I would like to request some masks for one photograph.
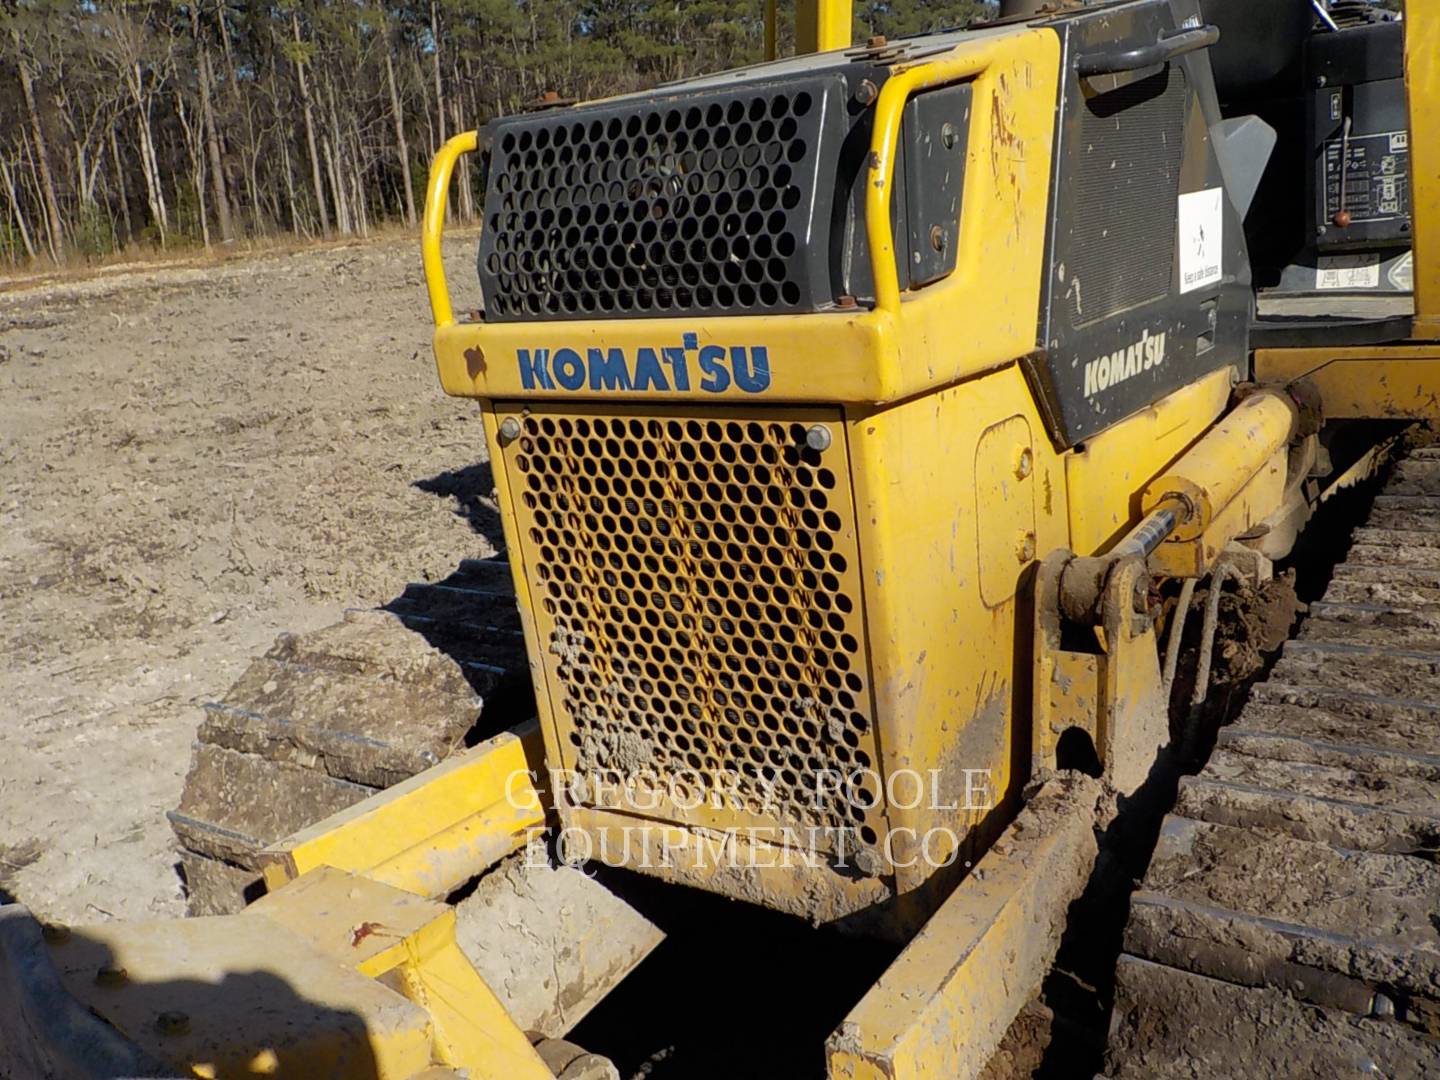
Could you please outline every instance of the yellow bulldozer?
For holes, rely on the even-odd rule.
[[[1003,5],[994,20],[965,29],[854,44],[849,2],[797,0],[792,57],[597,102],[548,101],[449,140],[432,167],[422,249],[443,390],[478,401],[506,552],[313,634],[283,637],[206,715],[176,826],[193,919],[42,926],[20,906],[0,907],[0,1071],[14,1077],[248,1076],[591,1080],[622,1075],[928,1080],[1017,1074],[1032,1067],[997,1050],[1055,979],[1055,956],[1112,926],[1119,955],[1089,1052],[1047,1061],[1047,1075],[1440,1077],[1440,456],[1414,430],[1440,410],[1440,5],[1411,0],[1400,18],[1367,4],[1293,0],[1139,0]],[[1305,618],[1194,770],[1181,777],[1238,591],[1261,596],[1312,520],[1344,551]],[[485,207],[476,264],[484,307],[456,317],[440,252],[451,172],[474,153]],[[687,1012],[711,1047],[666,1066],[667,1027]],[[770,3],[766,39],[774,58],[785,15]]]

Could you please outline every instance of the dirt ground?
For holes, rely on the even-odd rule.
[[[176,806],[202,704],[221,695],[251,657],[281,631],[323,626],[347,607],[385,602],[408,580],[442,578],[463,558],[491,554],[497,533],[478,413],[471,403],[444,397],[435,378],[417,241],[396,239],[234,261],[207,267],[121,269],[87,279],[0,290],[0,722],[0,889],[47,918],[78,921],[184,913],[166,810]],[[474,304],[473,237],[456,236],[446,251],[458,309]]]

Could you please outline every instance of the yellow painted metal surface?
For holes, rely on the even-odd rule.
[[[961,80],[974,79],[970,144],[962,205],[984,207],[986,212],[962,216],[958,265],[950,280],[967,281],[973,289],[985,277],[1011,288],[1034,288],[1036,301],[1027,310],[1038,310],[1040,279],[1028,273],[1035,243],[1044,247],[1052,118],[1029,95],[1037,90],[1054,101],[1058,71],[1058,37],[1051,31],[1022,29],[1015,36],[979,37],[956,48],[951,54],[901,69],[885,83],[876,105],[866,196],[866,223],[879,311],[898,315],[901,301],[890,211],[895,155],[905,103],[914,93]],[[997,307],[982,308],[988,315],[977,327],[999,321],[1016,301],[1009,298]]]
[[[852,14],[850,0],[797,0],[795,7],[795,47],[798,54],[821,52],[849,48],[852,42]],[[764,0],[765,57],[769,60],[778,59],[779,25],[779,0]]]
[[[76,928],[50,951],[68,991],[152,1055],[184,1075],[224,1079],[264,1075],[314,1078],[392,1080],[409,1077],[433,1064],[430,1018],[425,1011],[368,977],[320,952],[298,935],[269,920],[246,915],[142,923],[114,922]]]
[[[1084,556],[1105,551],[1125,535],[1142,514],[1141,497],[1145,485],[1189,448],[1227,407],[1231,391],[1231,372],[1223,369],[1178,390],[1112,428],[1093,437],[1063,458],[1071,511],[1069,548]]]
[[[867,726],[854,729],[867,761],[884,777],[904,772],[924,779],[920,798],[902,789],[870,826],[891,839],[882,853],[895,876],[884,890],[905,894],[922,886],[933,866],[976,857],[1005,822],[1024,774],[1025,748],[1012,742],[1028,704],[1028,670],[1016,667],[1017,602],[1038,552],[1069,545],[1073,527],[1104,537],[1140,487],[1202,429],[1205,421],[1183,415],[1190,401],[1212,409],[1228,389],[1228,375],[1126,422],[1136,476],[1128,489],[1114,484],[1108,449],[1075,461],[1053,453],[1020,370],[1013,366],[928,396],[879,410],[682,410],[495,404],[485,414],[493,439],[506,418],[523,434],[492,450],[502,491],[519,592],[540,670],[538,704],[552,759],[568,770],[582,764],[575,717],[624,712],[609,745],[621,762],[632,714],[620,701],[587,704],[584,693],[618,685],[645,703],[636,733],[652,727],[681,759],[697,747],[706,766],[726,708],[738,703],[755,731],[787,722],[785,703],[746,698],[743,685],[690,677],[683,663],[645,690],[643,664],[675,661],[673,641],[652,624],[647,642],[627,616],[672,611],[683,629],[711,597],[690,592],[698,581],[723,606],[735,600],[729,588],[768,560],[674,567],[662,589],[656,569],[628,561],[681,554],[647,546],[647,534],[706,545],[753,540],[741,516],[768,505],[765,490],[724,490],[735,476],[721,474],[718,498],[687,499],[686,486],[717,481],[673,465],[759,449],[742,430],[755,420],[832,426],[840,457],[825,458],[832,499],[854,484],[854,511],[844,510],[829,550],[847,558],[838,595],[850,598],[855,613],[830,631],[854,635],[853,671],[870,677],[854,711],[878,733],[871,744]],[[635,813],[631,791],[613,793],[609,810],[562,809],[566,823],[591,830],[621,861],[671,872],[655,845],[700,846],[718,830],[776,824],[745,810],[709,805],[679,807],[650,791],[639,796],[647,811]],[[739,876],[686,874],[691,882],[828,919],[876,902],[876,892],[806,891],[812,876],[791,872],[758,885]],[[893,911],[891,927],[918,926],[934,897],[918,896]],[[601,614],[600,590],[628,589],[650,595],[620,605],[626,618]],[[705,726],[664,728],[671,705],[701,705]],[[997,491],[1023,493],[1012,530],[997,527]],[[1066,503],[1070,482],[1116,495],[1082,508]],[[628,851],[623,828],[648,822],[688,823],[689,831],[632,834]],[[728,505],[741,529],[717,539],[705,523],[722,519]],[[698,677],[707,648],[691,642],[690,670]],[[834,699],[817,701],[816,721],[828,724]],[[752,621],[751,638],[764,641],[764,618]],[[738,601],[737,631],[751,602],[749,594]],[[860,576],[846,550],[857,538]],[[796,733],[787,749],[812,750]],[[729,424],[741,424],[741,438],[730,441]],[[734,703],[714,695],[739,692]]]
[[[1034,769],[1057,767],[1061,739],[1074,729],[1084,733],[1092,747],[1100,746],[1100,717],[1104,695],[1103,654],[1097,637],[1086,652],[1073,644],[1067,649],[1063,643],[1059,600],[1061,576],[1073,553],[1060,548],[1044,557],[1037,570],[1034,585],[1034,624],[1031,648],[1033,697],[1031,733],[1031,762]]]
[[[980,1074],[1008,1026],[1041,981],[1053,955],[1056,939],[1047,930],[1063,920],[1066,906],[1083,888],[1095,855],[1094,813],[1099,784],[1087,780],[1063,795],[1054,784],[1042,791],[1021,827],[1006,834],[980,863],[981,873],[967,877],[846,1018],[826,1045],[829,1080],[968,1080]]]
[[[1440,344],[1410,344],[1336,348],[1262,349],[1255,352],[1255,377],[1258,382],[1283,384],[1304,377],[1319,390],[1323,415],[1328,419],[1345,418],[1423,419],[1440,421]]]
[[[576,399],[602,392],[606,399],[666,401],[695,396],[702,383],[701,349],[720,349],[715,355],[728,371],[724,379],[713,379],[704,397],[717,403],[875,401],[903,392],[892,322],[868,312],[851,311],[788,316],[734,316],[721,319],[634,319],[556,323],[459,323],[438,328],[434,340],[442,387],[451,395],[495,399]],[[616,348],[632,359],[643,349],[664,357],[664,350],[680,350],[690,391],[679,391],[670,367],[661,368],[665,389],[614,389],[586,381],[574,392],[558,384],[526,386],[520,355],[529,357],[542,348],[550,359],[569,349],[588,363],[593,351],[603,358]],[[769,364],[769,382],[762,395],[750,392],[728,375],[731,347],[763,344]],[[695,346],[686,348],[685,338],[693,333]],[[826,358],[822,366],[813,362],[818,356]]]
[[[1411,170],[1411,204],[1414,235],[1415,337],[1432,339],[1440,338],[1440,110],[1436,106],[1440,99],[1440,6],[1432,0],[1409,0],[1405,5],[1405,64],[1409,111]]]
[[[455,939],[455,909],[349,872],[322,867],[254,903],[245,914],[275,923],[368,978],[377,980],[389,976],[407,1000],[423,1009],[431,1027],[433,1056],[437,1063],[461,1069],[476,1080],[553,1080],[550,1073],[496,996],[459,949]]]
[[[1231,371],[1215,372],[1063,455],[1055,452],[1016,360],[1035,349],[1060,58],[1055,34],[1019,26],[977,36],[938,56],[897,68],[876,102],[865,219],[877,295],[876,307],[800,315],[483,324],[436,316],[435,355],[445,391],[480,399],[550,763],[592,778],[558,809],[584,854],[830,923],[859,921],[897,936],[913,934],[1012,819],[1034,755],[1048,763],[1064,730],[1081,727],[1129,790],[1165,737],[1154,630],[1126,604],[1111,604],[1092,653],[1064,649],[1035,630],[1028,604],[1039,552],[1104,550],[1164,495],[1182,493],[1195,513],[1155,565],[1195,574],[1229,538],[1278,506],[1293,413],[1265,394],[1249,400],[1207,437],[1230,400]],[[831,1075],[857,1079],[964,1075],[990,1041],[1014,991],[1014,958],[1032,959],[1043,878],[998,847],[986,859],[995,872],[967,878],[831,1044]],[[907,98],[964,79],[974,88],[957,267],[946,279],[909,291],[899,289],[890,214],[893,162]],[[776,826],[804,822],[759,800],[685,802],[675,795],[707,794],[726,767],[741,765],[800,805],[805,771],[840,764],[874,768],[879,802],[856,819],[879,858],[858,875],[808,871]],[[648,360],[661,377],[608,382],[594,372],[613,351]],[[601,797],[592,780],[604,771],[665,774]],[[830,447],[814,462],[801,456],[807,428],[827,428]],[[1046,836],[1058,849],[1091,840],[1089,821]],[[531,359],[541,350],[567,370],[567,379],[538,379]],[[1113,584],[1122,594],[1145,574],[1137,558]],[[957,332],[957,312],[983,313]]]
[[[1197,535],[1184,539],[1171,539],[1161,544],[1149,558],[1150,568],[1155,574],[1178,578],[1203,576],[1212,569],[1229,543],[1260,525],[1282,508],[1289,482],[1287,449],[1282,446],[1268,457],[1259,469]]]
[[[817,923],[845,925],[883,935],[894,932],[880,910],[892,897],[887,881],[855,874],[822,876],[805,871],[825,865],[826,855],[815,856],[816,866],[809,865],[810,852],[774,841],[774,834],[767,831],[697,829],[649,821],[632,815],[577,806],[566,817],[567,828],[586,837],[581,853],[591,861],[663,875],[669,882],[743,899]],[[846,865],[855,866],[853,855]]]
[[[852,5],[850,0],[796,0],[796,53],[822,52],[849,48],[852,43]]]
[[[446,277],[444,273],[441,243],[450,183],[455,165],[461,155],[476,151],[478,132],[459,133],[449,139],[437,153],[432,163],[422,226],[422,259],[434,324],[439,328],[454,322]]]
[[[889,808],[890,854],[898,892],[909,894],[942,868],[934,887],[954,878],[965,860],[974,860],[1009,818],[1022,776],[1024,753],[1013,741],[1018,722],[1027,707],[1028,669],[1016,669],[1015,641],[1018,609],[1014,594],[1029,577],[1034,560],[1006,530],[989,530],[990,511],[981,494],[1015,482],[1019,451],[1013,432],[1044,430],[1022,375],[1013,367],[891,408],[852,415],[849,424],[865,580],[865,601],[883,773],[925,778],[925,792],[900,791]],[[1064,545],[1068,518],[1062,466],[1046,439],[1033,441],[1031,475],[1018,487],[1031,495],[1036,552]],[[991,456],[977,453],[996,418],[1010,418],[1005,451]],[[935,898],[917,895],[903,905],[898,921],[914,930]],[[982,589],[981,564],[986,564],[989,595]]]
[[[1034,714],[1035,754],[1033,765],[1040,767],[1054,764],[1058,758],[1061,738],[1066,732],[1077,729],[1085,733],[1096,748],[1101,744],[1100,717],[1105,695],[1101,656],[1097,653],[1087,653],[1056,648],[1046,657],[1038,658],[1035,669],[1037,707]]]
[[[1134,557],[1122,561],[1109,574],[1103,604],[1102,640],[1105,657],[1101,665],[1102,696],[1097,714],[1098,737],[1096,744],[1106,782],[1124,795],[1132,794],[1145,782],[1162,748],[1169,742],[1169,705],[1163,689],[1154,624],[1148,615],[1135,611],[1135,592],[1147,590],[1151,580],[1145,560]]]
[[[267,886],[271,891],[321,865],[363,874],[375,881],[425,896],[443,896],[527,842],[545,824],[545,809],[529,774],[543,775],[543,747],[537,727],[532,724],[518,734],[506,732],[313,825],[262,853]]]
[[[1035,769],[1083,768],[1091,752],[1099,760],[1106,783],[1127,796],[1140,786],[1169,737],[1168,704],[1163,693],[1155,631],[1149,616],[1135,611],[1134,596],[1149,586],[1149,569],[1142,557],[1133,554],[1109,567],[1101,598],[1101,621],[1094,627],[1073,627],[1063,634],[1059,598],[1061,575],[1074,555],[1061,549],[1048,556],[1040,568],[1036,589],[1033,658],[1035,697],[1032,736]]]
[[[978,574],[982,601],[993,608],[1013,598],[1020,582],[1016,567],[1028,565],[1036,556],[1034,438],[1031,426],[1022,414],[993,423],[979,436],[972,473],[975,478],[977,515],[973,524],[979,556]]]
[[[1144,488],[1143,507],[1146,512],[1178,496],[1187,506],[1189,513],[1178,522],[1167,543],[1184,543],[1201,535],[1271,458],[1288,444],[1299,420],[1295,406],[1283,392],[1262,391],[1245,398],[1216,424],[1167,471]]]
[[[656,401],[698,396],[716,401],[877,403],[898,401],[1010,363],[1035,348],[1058,72],[1058,39],[1052,32],[1021,28],[976,36],[943,55],[900,70],[886,85],[877,104],[875,152],[881,155],[886,186],[906,93],[969,78],[974,90],[963,204],[986,209],[962,216],[956,271],[940,281],[906,293],[903,298],[882,288],[878,308],[794,316],[743,316],[720,319],[652,319],[484,324],[437,318],[434,342],[441,383],[447,393],[484,399],[584,397],[601,389],[584,382],[572,391],[561,386],[526,385],[519,356],[543,348],[552,357],[567,349],[586,359],[592,350],[620,349],[633,358],[640,349],[681,352],[694,383],[688,395],[668,380],[642,389],[605,388],[605,398]],[[736,346],[766,348],[769,370],[768,387],[754,394],[730,377],[697,396],[699,350],[717,346],[724,363]],[[887,194],[878,204],[871,188],[866,223],[872,239],[873,270],[883,282],[895,283]],[[953,335],[955,311],[984,311],[987,316],[968,325],[962,348]],[[444,274],[427,260],[427,278],[433,295]],[[444,221],[427,207],[427,223]],[[695,336],[695,348],[685,346],[686,334]]]
[[[456,944],[454,908],[329,866],[321,867],[267,895],[238,915],[153,922],[112,922],[70,929],[50,936],[50,956],[68,992],[151,1056],[184,1075],[217,1080],[270,1075],[322,1080],[405,1080],[447,1065],[476,1080],[553,1080],[550,1072]]]
[[[1128,419],[1075,452],[1056,454],[1016,360],[1036,348],[1060,56],[1055,34],[1022,26],[981,33],[937,56],[897,68],[877,101],[865,221],[878,293],[876,307],[802,315],[436,324],[436,362],[446,392],[480,399],[520,604],[549,759],[563,767],[686,765],[709,775],[750,755],[738,732],[756,739],[751,766],[789,792],[837,746],[884,781],[917,776],[921,791],[887,791],[856,823],[874,834],[880,859],[865,882],[864,904],[893,932],[910,933],[1012,816],[1029,769],[1030,682],[1028,589],[1038,554],[1065,547],[1086,555],[1106,546],[1138,519],[1144,486],[1195,444],[1229,400],[1230,372],[1217,372]],[[963,79],[973,88],[957,269],[939,282],[901,292],[895,270],[888,200],[900,121],[908,96]],[[766,442],[690,435],[689,428],[771,422],[832,427],[834,527],[797,526],[805,502],[789,503],[781,523],[844,560],[833,587],[803,586],[776,604],[760,568],[801,567],[812,552],[772,541],[776,524],[758,517],[773,485],[693,470],[756,464],[718,456]],[[782,821],[749,805],[684,805],[667,794],[621,792],[618,806],[585,789],[560,815],[601,839],[647,820],[662,827],[643,844],[679,842]],[[800,874],[779,885],[763,874],[683,879],[776,907],[843,919],[859,897],[820,874]],[[766,653],[793,614],[803,628],[816,613],[841,647],[797,634],[786,657]],[[594,372],[615,350],[635,362],[636,378],[608,381]],[[816,490],[792,471],[781,487],[783,501]],[[541,349],[566,379],[539,378],[531,361]],[[819,601],[852,605],[835,627]],[[956,312],[982,313],[957,334]],[[706,671],[712,653],[739,666]],[[701,383],[703,363],[728,369]],[[810,685],[827,686],[832,700],[803,692]],[[748,553],[757,526],[771,532]],[[724,559],[706,547],[736,545]]]

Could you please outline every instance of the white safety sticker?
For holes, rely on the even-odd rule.
[[[1178,207],[1180,291],[1186,293],[1220,281],[1222,277],[1223,245],[1223,189],[1218,187],[1179,195]]]
[[[1387,273],[1387,278],[1393,289],[1406,292],[1413,291],[1413,252],[1407,252],[1404,256],[1394,262]]]
[[[1321,256],[1317,261],[1316,290],[1351,290],[1376,288],[1379,284],[1380,259],[1378,254],[1356,254],[1350,255]]]

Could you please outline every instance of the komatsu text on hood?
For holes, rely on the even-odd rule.
[[[679,346],[640,347],[631,353],[621,348],[548,348],[516,349],[521,384],[526,390],[605,391],[648,391],[682,393],[696,389],[707,393],[722,394],[733,387],[745,393],[762,393],[771,386],[771,372],[766,346],[699,346],[697,334],[684,334]]]

